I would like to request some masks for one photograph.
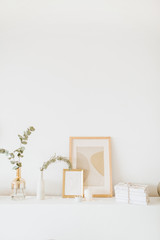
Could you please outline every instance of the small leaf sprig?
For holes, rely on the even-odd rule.
[[[58,161],[62,161],[67,163],[69,171],[70,170],[72,169],[72,165],[68,158],[61,156],[56,156],[56,153],[55,155],[51,157],[48,161],[43,163],[42,168],[41,166],[40,171],[43,171],[47,169],[50,164],[55,162]]]
[[[24,131],[23,135],[18,135],[18,136],[20,140],[20,147],[16,149],[12,152],[7,151],[9,150],[3,149],[1,147],[0,152],[0,154],[4,154],[9,157],[7,158],[11,161],[9,162],[14,165],[13,168],[15,170],[16,170],[21,167],[22,167],[22,164],[21,159],[25,156],[23,155],[25,148],[23,145],[26,145],[28,142],[28,138],[35,129],[33,126],[30,127],[26,129],[28,130]]]

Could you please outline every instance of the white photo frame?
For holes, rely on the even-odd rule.
[[[83,197],[84,192],[83,185],[83,170],[79,169],[74,169],[70,170],[68,169],[64,169],[63,172],[63,186],[62,197],[67,198],[82,197]]]
[[[92,193],[94,198],[95,197],[112,197],[113,195],[112,182],[112,178],[111,155],[111,138],[109,137],[70,137],[70,160],[72,164],[73,170],[74,168],[79,169],[83,169],[84,171],[84,189],[89,189]]]

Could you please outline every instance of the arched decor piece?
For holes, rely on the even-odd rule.
[[[61,156],[56,156],[56,153],[55,155],[51,157],[48,161],[43,163],[42,168],[41,166],[40,171],[43,171],[47,169],[49,165],[57,161],[62,161],[66,163],[67,163],[69,171],[70,170],[72,169],[72,165],[68,158]]]

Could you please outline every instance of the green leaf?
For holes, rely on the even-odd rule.
[[[22,165],[22,164],[23,163],[19,162],[15,164],[19,167],[23,166]]]
[[[6,151],[5,149],[0,149],[0,153],[4,154]]]
[[[20,167],[17,166],[14,166],[13,169],[16,170]]]
[[[18,135],[19,139],[22,140],[24,138],[20,135]]]
[[[13,158],[16,156],[12,153],[10,153],[10,157]]]
[[[12,163],[10,164],[15,164],[17,162],[13,161],[9,161]]]
[[[30,128],[30,131],[35,131],[35,129],[32,125]]]
[[[28,128],[27,130],[27,135],[30,135],[31,133],[31,132]]]
[[[20,149],[16,149],[16,150],[13,151],[15,152],[20,152]]]
[[[27,142],[26,141],[22,141],[22,144],[27,144]]]
[[[27,140],[28,140],[28,134],[27,136],[26,132],[24,132],[24,138],[22,139]]]
[[[24,157],[21,153],[18,153],[17,155],[19,158]]]

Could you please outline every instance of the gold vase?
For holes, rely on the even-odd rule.
[[[11,186],[12,191],[11,198],[15,200],[21,200],[25,198],[25,180],[21,178],[21,168],[18,168],[16,171],[16,178],[12,181]]]

